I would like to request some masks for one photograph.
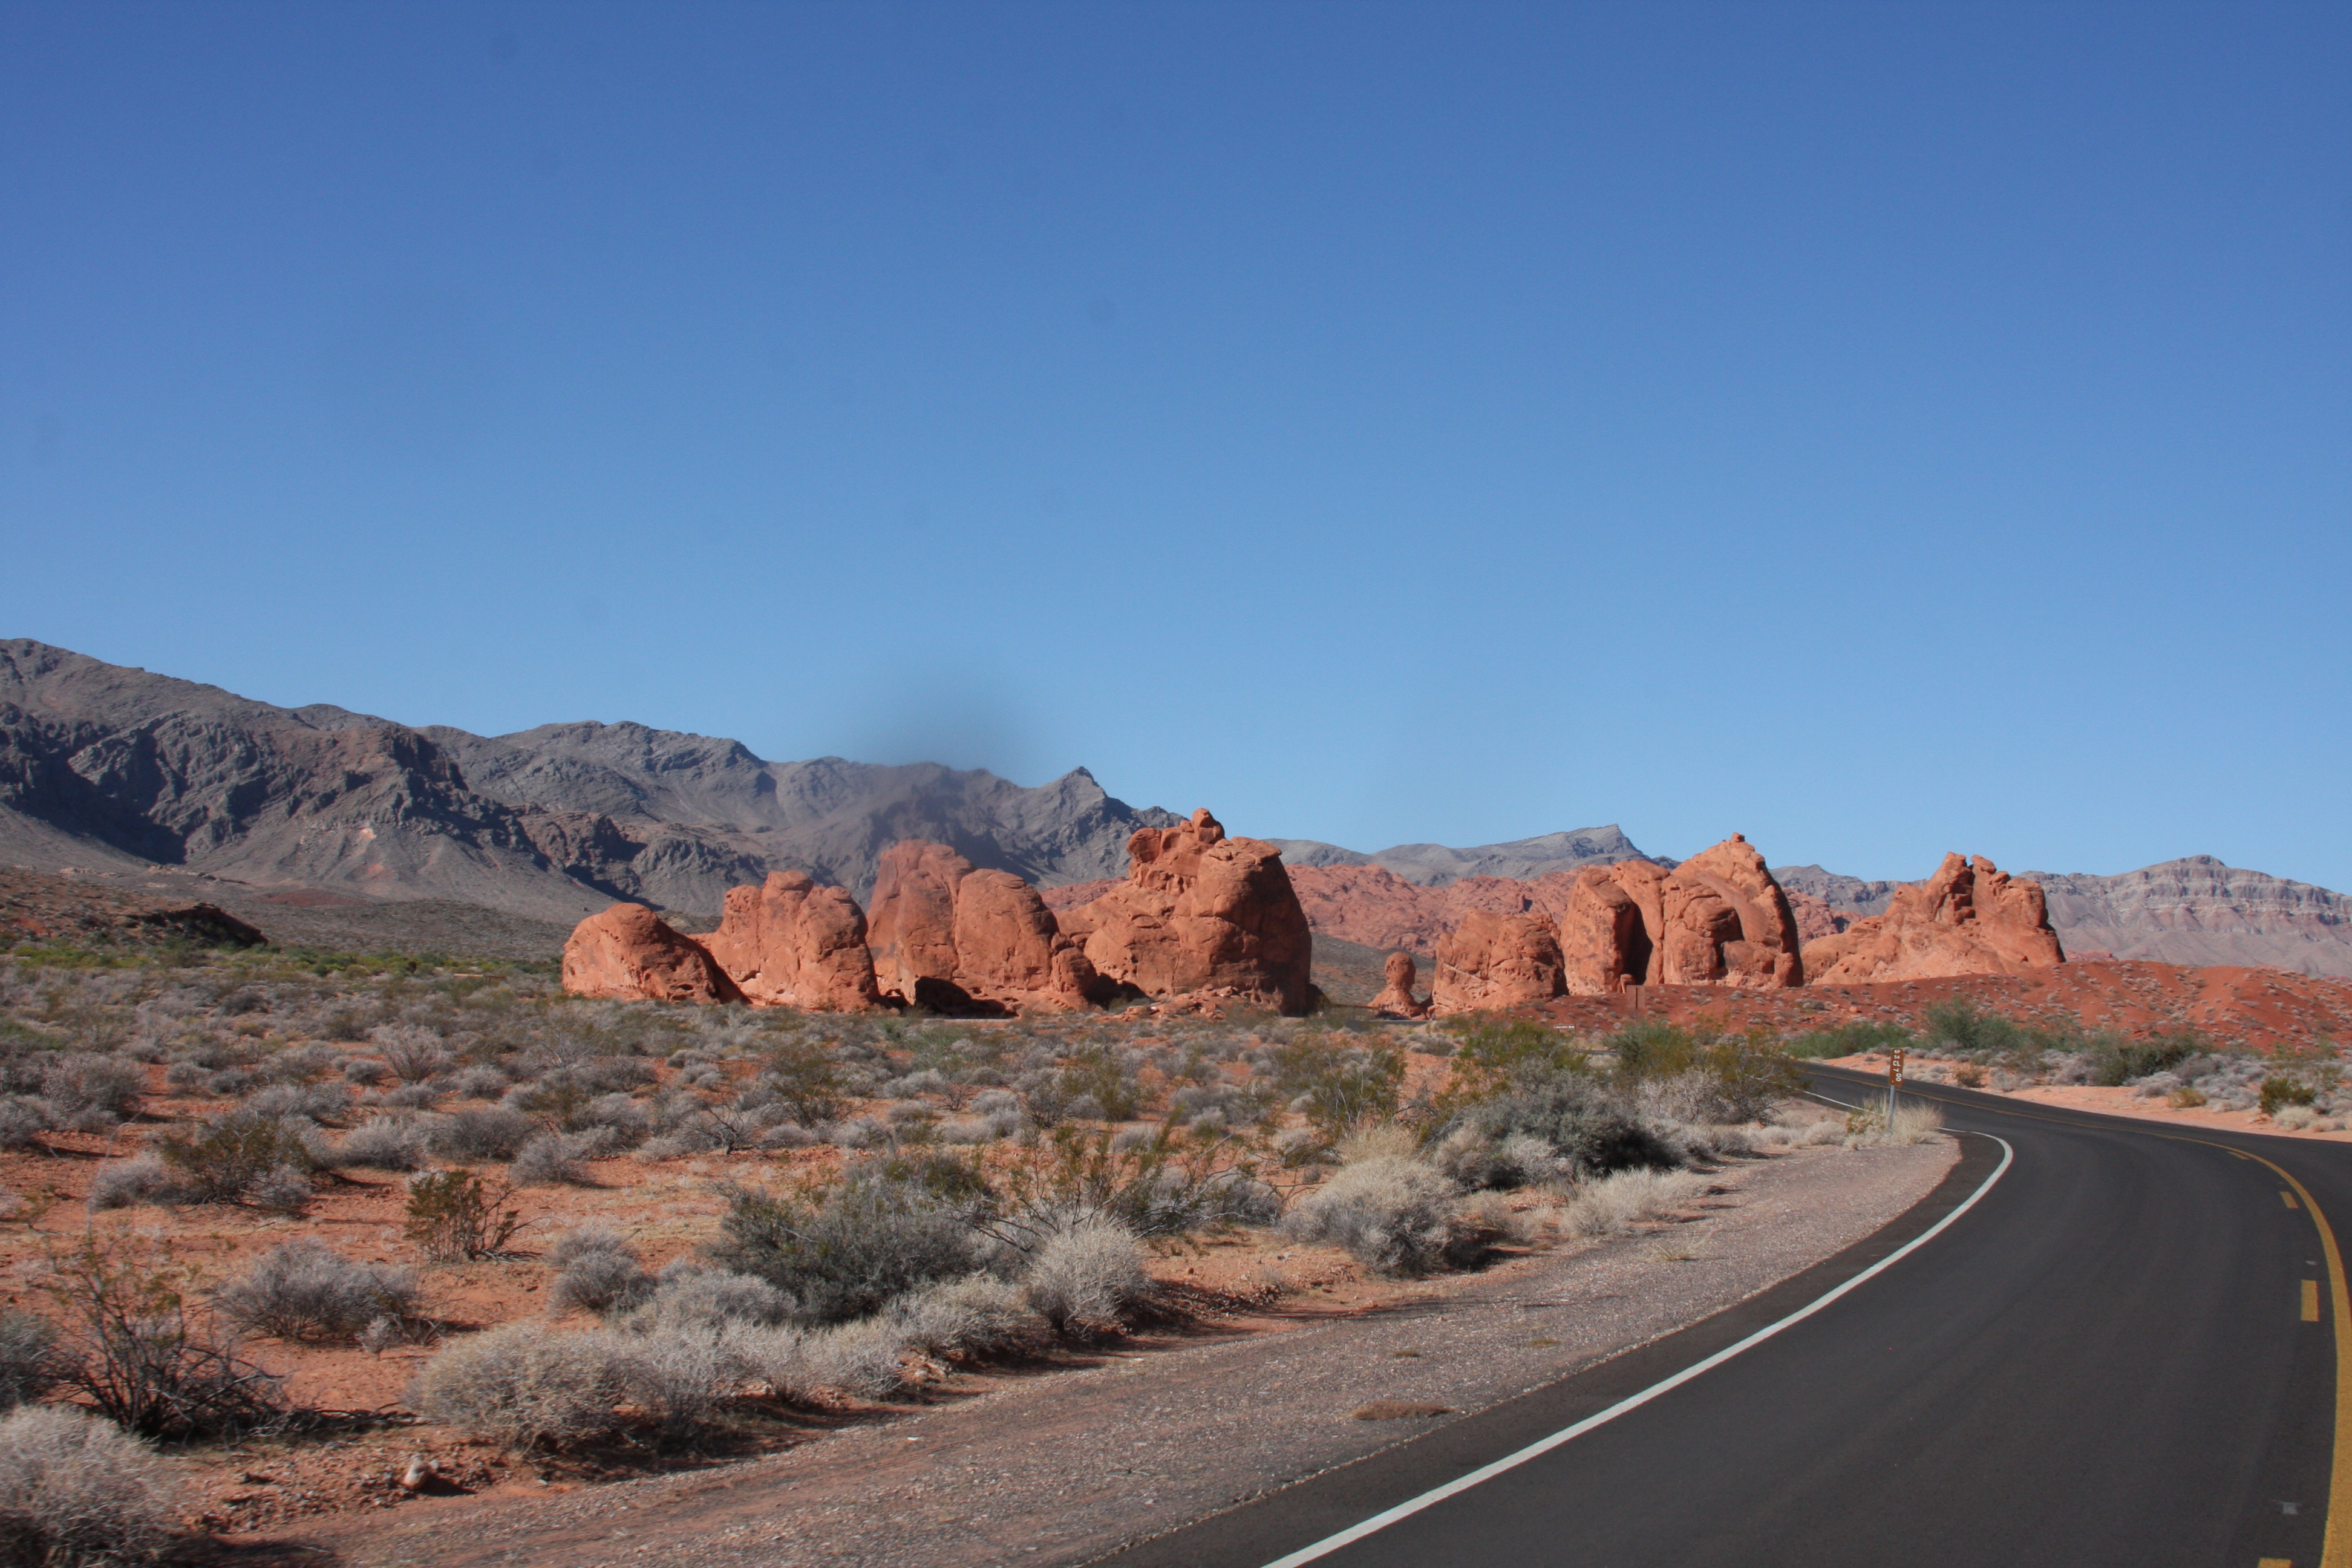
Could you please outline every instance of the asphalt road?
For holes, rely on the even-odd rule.
[[[2352,1225],[2352,1151],[2320,1142],[2218,1133],[2030,1106],[1937,1087],[1948,1125],[1963,1135],[1963,1160],[1929,1199],[1876,1237],[1727,1313],[1570,1379],[1106,1560],[1120,1568],[1253,1568],[1312,1560],[1322,1568],[1521,1564],[1584,1568],[2086,1564],[2352,1568],[2352,1478],[2336,1486],[2335,1541],[2326,1541],[2339,1427],[2352,1397],[2339,1390],[2339,1342],[2352,1362],[2352,1327],[2328,1222]],[[1331,1538],[1537,1444],[1788,1318],[1916,1240],[1918,1245],[1817,1310],[1604,1424],[1349,1542]],[[1853,1080],[1819,1068],[1823,1093],[1846,1099]]]

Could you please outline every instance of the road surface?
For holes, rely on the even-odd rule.
[[[2221,1132],[2082,1113],[1937,1087],[1924,1089],[1962,1139],[1963,1158],[1937,1193],[1885,1232],[1715,1319],[1506,1405],[1103,1561],[1118,1568],[1428,1568],[1462,1563],[1578,1568],[2014,1567],[2020,1564],[2352,1568],[2352,1483],[2345,1368],[2352,1368],[2352,1321],[2330,1223],[2352,1223],[2352,1152],[2334,1143]],[[1563,1442],[1559,1435],[1767,1331],[1766,1337]],[[1818,1068],[1815,1084],[1827,1098],[1853,1099],[1861,1079]]]

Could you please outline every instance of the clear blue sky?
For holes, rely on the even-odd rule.
[[[2352,9],[2341,4],[1141,5],[0,5],[0,629],[291,704],[315,700],[489,732],[591,716],[738,736],[766,757],[933,758],[1035,783],[1082,763],[1133,803],[1213,806],[1235,830],[1353,844],[1487,841],[1612,820],[1663,854],[1744,831],[1775,860],[1916,878],[1953,847],[2019,867],[2114,871],[2190,852],[2352,889]]]

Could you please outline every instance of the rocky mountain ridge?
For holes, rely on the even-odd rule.
[[[287,709],[19,638],[0,641],[0,864],[136,879],[158,865],[218,880],[224,903],[320,889],[352,908],[434,899],[564,925],[617,898],[714,918],[728,890],[787,868],[868,898],[882,852],[909,837],[944,844],[978,868],[1007,870],[1045,890],[1121,876],[1131,833],[1181,819],[1112,798],[1083,767],[1037,787],[929,763],[887,766],[830,758],[772,763],[736,742],[625,723],[562,722],[493,738],[443,726],[414,727],[324,703]],[[2242,963],[2352,976],[2352,898],[2198,856],[2111,877],[2023,872],[2046,889],[2051,921],[2069,949],[2186,964]],[[1531,910],[1559,904],[1568,877],[1585,868],[1650,858],[1614,824],[1465,848],[1419,842],[1365,854],[1314,839],[1278,840],[1322,936],[1427,953],[1465,909]],[[1900,884],[1793,865],[1774,869],[1811,938],[1824,923],[1884,914]]]

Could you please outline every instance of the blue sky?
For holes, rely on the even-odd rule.
[[[1774,859],[1915,878],[1955,847],[2020,868],[2115,871],[2190,852],[2352,889],[2352,12],[2340,5],[0,5],[0,629],[291,704],[320,701],[488,732],[592,716],[738,736],[766,757],[932,758],[1035,783],[1080,763],[1134,803],[1211,806],[1238,831],[1349,843],[1482,842],[1612,820],[1663,854],[1744,831]]]

